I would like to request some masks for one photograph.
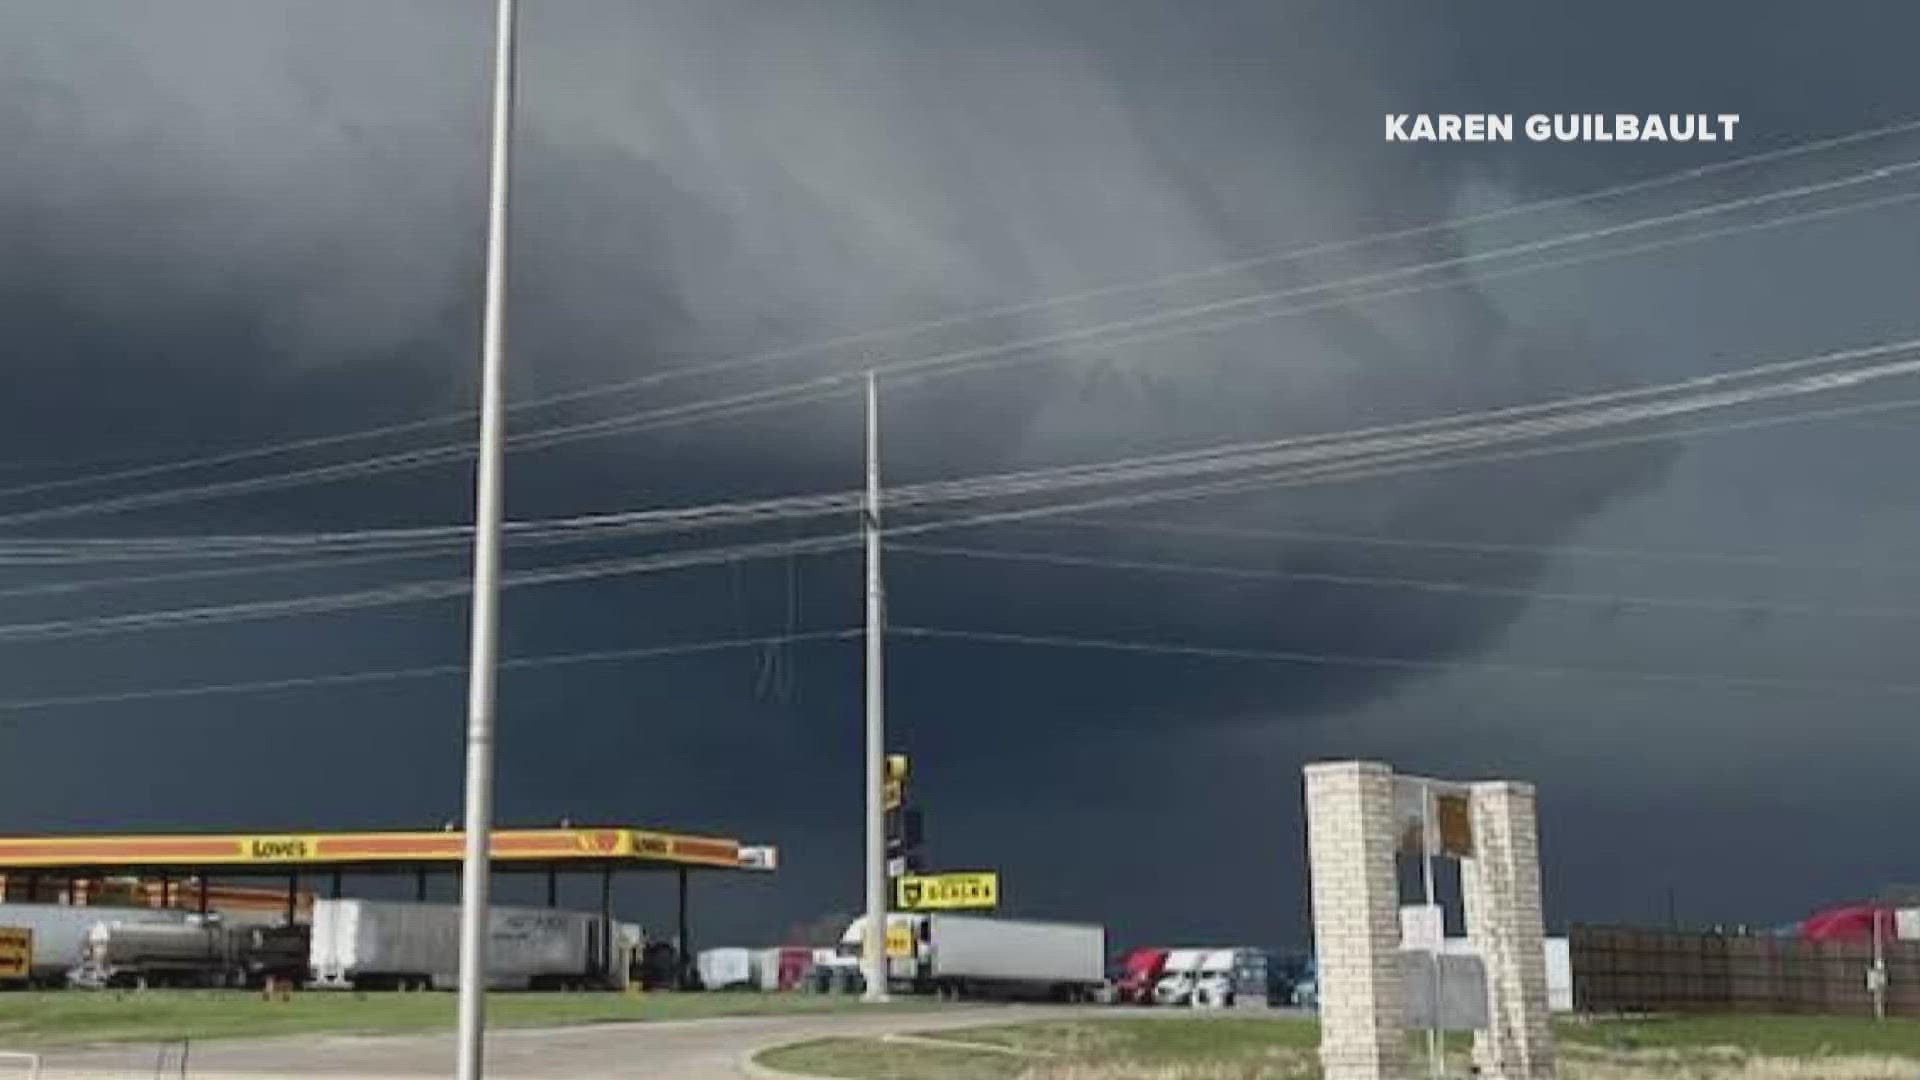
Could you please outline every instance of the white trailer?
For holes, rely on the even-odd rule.
[[[696,954],[695,967],[702,989],[712,991],[749,988],[755,986],[755,968],[753,955],[748,949],[723,947],[704,950]]]
[[[1895,911],[1895,936],[1898,941],[1920,940],[1920,908],[1906,908]]]
[[[44,984],[64,984],[71,970],[81,963],[90,931],[99,923],[144,923],[186,925],[188,913],[168,909],[0,902],[0,927],[25,929],[32,932],[32,981]]]
[[[889,916],[897,940],[903,923],[911,939],[911,957],[894,956],[889,968],[894,978],[911,990],[945,997],[1038,998],[1057,1000],[1089,1000],[1104,986],[1106,938],[1102,926],[934,913]],[[844,936],[842,949],[857,955],[864,927],[864,920],[857,920]]]
[[[309,960],[315,985],[330,988],[452,988],[458,980],[460,907],[406,902],[321,899],[315,901]],[[600,915],[560,910],[493,907],[490,912],[487,971],[490,989],[517,989],[624,985],[629,959]]]

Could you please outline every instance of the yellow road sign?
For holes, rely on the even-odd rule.
[[[906,924],[895,924],[888,927],[885,945],[885,952],[888,957],[899,958],[912,958],[915,952],[914,943],[913,928]]]
[[[0,979],[27,979],[31,973],[33,948],[31,929],[0,927]]]
[[[990,909],[998,905],[999,885],[997,872],[970,872],[923,876],[903,876],[896,881],[896,905],[905,910],[938,910]]]

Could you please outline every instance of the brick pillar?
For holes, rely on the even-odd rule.
[[[1385,765],[1373,762],[1333,762],[1307,765],[1305,772],[1311,900],[1319,982],[1320,1052],[1324,1080],[1408,1080],[1409,1072],[1399,959],[1400,934],[1394,836],[1392,771]]]
[[[1471,813],[1474,856],[1463,861],[1463,887],[1469,937],[1485,967],[1489,997],[1489,1029],[1475,1034],[1473,1060],[1486,1080],[1554,1080],[1555,1056],[1549,1018],[1534,786],[1515,782],[1486,782],[1471,786]]]

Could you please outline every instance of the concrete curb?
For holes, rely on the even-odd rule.
[[[844,1080],[844,1078],[823,1077],[807,1074],[789,1072],[761,1064],[756,1060],[759,1054],[798,1043],[785,1043],[773,1046],[757,1048],[743,1053],[736,1064],[739,1072],[752,1080]],[[798,1040],[802,1042],[811,1040]]]
[[[894,1033],[875,1036],[861,1036],[857,1038],[878,1043],[931,1048],[951,1051],[983,1053],[1034,1059],[1051,1058],[1053,1054],[993,1044],[968,1042],[931,1036]],[[845,1079],[784,1071],[762,1064],[756,1060],[759,1054],[813,1040],[799,1040],[795,1042],[759,1048],[744,1053],[736,1064],[740,1072],[753,1080],[841,1080]]]
[[[903,1045],[1031,1058],[1050,1058],[1056,1056],[1052,1053],[997,1044],[983,1043],[944,1038],[936,1035],[891,1034],[880,1037],[880,1042]],[[966,1028],[956,1029],[964,1032]]]

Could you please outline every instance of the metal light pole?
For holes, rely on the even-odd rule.
[[[1444,1048],[1442,1030],[1442,1013],[1443,987],[1441,969],[1445,932],[1444,914],[1439,914],[1439,940],[1434,943],[1434,951],[1429,954],[1433,1011],[1427,1036],[1430,1074],[1437,1079],[1444,1076]],[[1434,794],[1431,783],[1421,784],[1422,810],[1422,878],[1425,904],[1432,911],[1438,912],[1434,867],[1435,853],[1438,847],[1434,818]]]
[[[480,444],[477,469],[467,746],[458,1015],[457,1080],[482,1080],[489,904],[490,834],[492,826],[493,736],[496,701],[498,609],[504,427],[504,384],[509,187],[515,74],[516,0],[496,0],[496,27],[482,351]]]
[[[888,919],[884,787],[885,748],[883,683],[884,603],[880,546],[880,489],[877,381],[869,371],[866,390],[867,448],[867,490],[863,524],[866,558],[866,759],[865,763],[866,833],[865,864],[866,882],[866,914],[863,938],[864,1000],[871,1003],[888,1000],[886,945]]]
[[[1875,1020],[1885,1020],[1887,1009],[1887,975],[1883,939],[1881,915],[1883,909],[1876,905],[1869,908],[1872,924],[1872,959],[1867,978],[1867,983],[1872,1002]]]

